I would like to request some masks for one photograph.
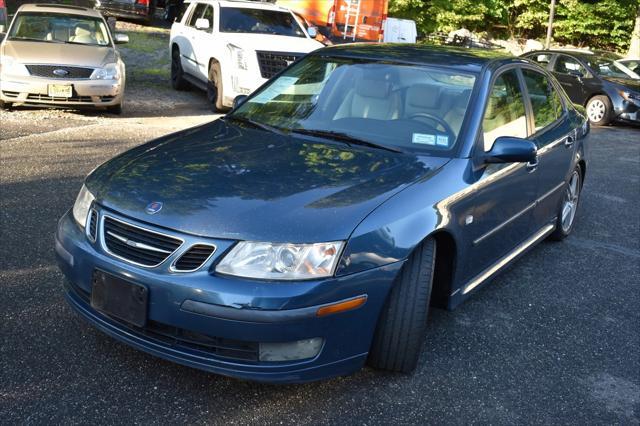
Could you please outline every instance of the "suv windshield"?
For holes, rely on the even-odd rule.
[[[253,95],[232,113],[231,117],[247,120],[281,130],[328,137],[348,143],[350,137],[363,142],[406,151],[424,152],[434,155],[450,156],[455,146],[476,77],[453,70],[436,69],[425,66],[376,62],[351,58],[330,58],[311,55],[300,61]]]
[[[299,25],[290,13],[271,10],[244,8],[238,8],[222,7],[220,10],[220,31],[234,33],[253,33],[278,35],[300,37],[305,37],[305,34]]]
[[[623,65],[618,64],[615,60],[603,57],[588,57],[584,58],[585,62],[595,71],[601,76],[606,77],[628,78],[638,79],[638,75]]]
[[[92,45],[105,46],[110,44],[109,35],[104,21],[98,18],[76,15],[68,15],[55,13],[21,12],[15,17],[8,40],[15,40]]]

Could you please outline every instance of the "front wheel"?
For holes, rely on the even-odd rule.
[[[399,275],[396,279],[382,314],[379,319],[369,356],[368,363],[375,368],[398,372],[409,373],[416,368],[422,348],[426,333],[427,319],[435,261],[436,247],[434,238],[429,238],[417,247],[403,266]]]
[[[549,236],[553,240],[560,241],[569,236],[574,226],[576,214],[579,204],[582,186],[582,176],[580,167],[577,166],[566,185],[561,205],[558,214],[555,231]]]
[[[612,108],[611,102],[607,96],[598,95],[591,98],[588,102],[586,107],[587,115],[591,123],[595,125],[602,126],[609,124],[611,120]]]
[[[222,112],[224,109],[223,100],[222,83],[220,66],[217,62],[212,62],[209,68],[207,86],[207,97],[210,107],[213,112]]]

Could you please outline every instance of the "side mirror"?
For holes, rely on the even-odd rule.
[[[128,35],[119,33],[116,33],[114,36],[114,40],[115,44],[125,44],[129,42],[129,38]]]
[[[316,27],[310,26],[307,30],[307,32],[311,38],[315,38],[318,34],[318,31]]]
[[[248,97],[247,95],[238,95],[238,96],[234,98],[232,106],[234,110],[235,109],[244,103],[245,101]]]
[[[537,147],[533,141],[514,137],[498,137],[495,141],[491,151],[485,154],[484,159],[485,163],[515,163],[519,162],[528,163],[535,163],[537,160]]]
[[[210,27],[209,20],[204,18],[199,18],[196,20],[195,27],[196,29],[201,30],[208,30]]]

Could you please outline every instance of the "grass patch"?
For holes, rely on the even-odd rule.
[[[123,46],[123,49],[132,50],[145,53],[155,53],[159,51],[168,51],[168,40],[166,35],[162,34],[137,32],[132,31],[128,32],[129,39],[129,43]]]

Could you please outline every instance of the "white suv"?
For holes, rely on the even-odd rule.
[[[254,1],[196,0],[185,4],[184,13],[176,19],[171,28],[170,46],[172,58],[171,71],[172,86],[179,91],[191,84],[207,91],[207,97],[213,110],[219,111],[232,106],[236,96],[249,94],[267,80],[303,55],[324,46],[312,38],[314,30],[305,31],[290,10],[273,5]]]

